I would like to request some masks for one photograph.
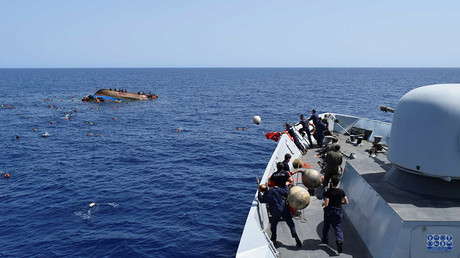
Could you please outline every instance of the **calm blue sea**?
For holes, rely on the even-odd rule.
[[[235,254],[256,187],[256,177],[261,176],[277,143],[266,139],[263,132],[280,130],[285,122],[297,122],[300,113],[309,114],[312,107],[323,113],[329,111],[389,121],[392,116],[379,111],[379,105],[395,106],[399,98],[411,89],[428,84],[460,82],[460,69],[0,69],[0,115],[1,135],[0,171],[11,174],[10,179],[0,178],[0,256],[52,257],[56,256],[169,257],[230,257]],[[149,91],[159,94],[159,99],[143,102],[113,103],[82,103],[80,98],[109,87],[124,88],[130,91]],[[250,121],[255,114],[263,119],[259,127]],[[46,138],[41,137],[45,132],[52,135]],[[243,132],[236,127],[248,127]],[[70,121],[64,117],[70,113]]]

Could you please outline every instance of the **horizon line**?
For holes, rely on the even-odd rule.
[[[227,66],[199,66],[195,67],[189,66],[174,66],[152,67],[139,67],[131,66],[133,67],[126,66],[128,67],[0,67],[0,69],[370,69],[434,69],[456,69],[460,68],[460,66],[457,67],[453,66],[348,66],[316,66],[318,67],[311,66],[307,67],[293,66],[292,67],[286,66],[282,66],[278,67],[274,66],[262,66],[258,67],[254,66],[243,66],[237,67]]]

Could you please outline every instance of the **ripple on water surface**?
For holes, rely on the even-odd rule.
[[[0,115],[2,152],[0,171],[11,173],[11,179],[0,178],[0,215],[2,219],[0,256],[40,256],[189,257],[229,257],[235,254],[255,190],[256,178],[261,176],[277,143],[265,139],[265,132],[282,130],[285,122],[296,122],[300,113],[308,114],[313,107],[320,112],[331,111],[389,121],[392,116],[378,111],[379,105],[395,106],[399,98],[410,89],[427,84],[460,81],[460,69],[0,69]],[[108,103],[83,103],[79,100],[98,89],[110,87],[125,88],[131,91],[151,91],[160,95],[158,99],[146,102]],[[263,122],[258,127],[250,121],[255,114],[261,116]],[[41,137],[46,131],[50,137]],[[235,130],[245,126],[247,130]]]

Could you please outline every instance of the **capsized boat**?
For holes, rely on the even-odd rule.
[[[118,91],[109,89],[102,89],[97,91],[94,95],[90,95],[81,99],[85,102],[88,101],[98,102],[103,101],[110,101],[131,100],[147,100],[159,98],[157,94],[145,94],[140,92],[136,93],[122,91]]]
[[[343,206],[344,216],[342,227],[344,232],[343,257],[460,257],[460,148],[460,84],[441,84],[422,87],[412,90],[401,98],[395,110],[382,106],[381,111],[394,111],[392,124],[370,119],[332,113],[328,113],[328,125],[333,134],[338,137],[341,150],[345,157],[354,157],[344,159],[344,169],[339,187],[345,190],[350,203]],[[300,219],[294,220],[297,232],[304,245],[300,248],[295,247],[295,243],[285,222],[279,222],[277,232],[279,242],[276,247],[270,240],[270,216],[266,204],[259,203],[255,194],[244,228],[236,255],[238,257],[328,257],[336,255],[335,238],[331,229],[329,233],[329,246],[322,243],[323,210],[321,206],[323,190],[319,187],[311,198],[310,205],[302,211]],[[276,169],[276,163],[283,160],[286,153],[292,154],[291,165],[294,158],[302,158],[300,151],[289,137],[284,134],[280,139],[261,179],[261,183],[267,183],[268,178]],[[319,171],[314,149],[310,149],[303,160]],[[292,177],[301,186],[299,172]],[[307,145],[307,141],[296,132],[302,144]]]

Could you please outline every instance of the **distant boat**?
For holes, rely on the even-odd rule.
[[[140,92],[136,93],[128,92],[123,92],[107,89],[102,89],[97,91],[94,95],[90,95],[81,99],[85,102],[90,101],[95,102],[106,101],[110,101],[131,100],[147,100],[159,98],[157,94],[143,94]]]

